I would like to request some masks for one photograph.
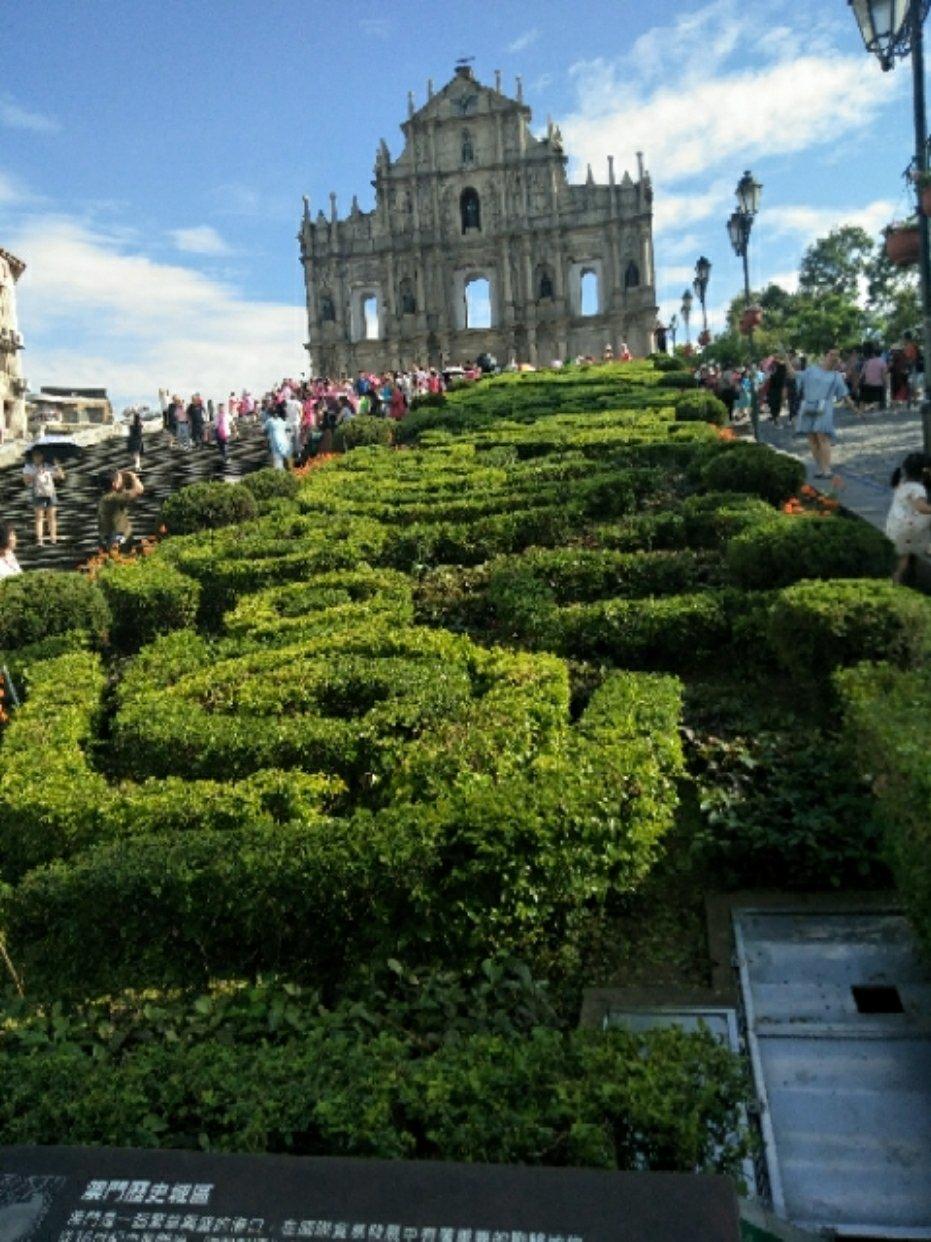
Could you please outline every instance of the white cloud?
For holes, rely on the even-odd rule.
[[[226,243],[216,230],[211,226],[203,225],[173,230],[170,234],[177,249],[182,252],[209,256],[221,256],[229,254],[230,250]]]
[[[27,222],[7,243],[29,263],[18,292],[20,322],[26,341],[25,366],[32,383],[65,383],[107,386],[117,405],[139,400],[154,402],[159,386],[219,396],[244,386],[261,391],[282,375],[299,373],[306,365],[304,308],[279,303],[246,301],[227,285],[181,265],[159,263],[115,237],[67,217],[42,215]]]
[[[878,199],[861,207],[823,207],[779,205],[766,212],[765,225],[767,232],[777,235],[796,235],[806,244],[836,228],[846,225],[859,226],[872,236],[877,235],[883,226],[892,220],[895,212],[895,202],[887,199]]]
[[[862,55],[827,54],[820,33],[814,47],[779,34],[772,21],[781,9],[773,2],[739,5],[736,0],[716,0],[702,9],[679,18],[672,26],[656,27],[640,38],[629,55],[616,61],[599,58],[572,66],[579,102],[562,127],[578,167],[601,161],[604,153],[643,150],[652,173],[666,183],[748,160],[795,153],[836,141],[850,132],[862,130],[897,92],[905,89],[904,75],[884,75]]]
[[[33,200],[34,197],[28,189],[19,178],[0,170],[0,206],[6,207],[19,206]]]
[[[539,28],[535,27],[525,31],[521,34],[507,46],[507,51],[513,54],[521,52],[525,50],[536,42],[539,38],[541,33]]]
[[[693,225],[710,217],[720,214],[723,221],[727,207],[734,194],[733,185],[723,180],[717,180],[706,190],[680,194],[662,192],[657,194],[654,203],[654,232],[658,234]]]
[[[381,17],[360,18],[358,25],[363,34],[373,38],[385,39],[389,36],[391,29],[391,23],[390,19]]]
[[[24,130],[37,133],[46,132],[55,132],[60,129],[60,125],[55,119],[44,114],[27,109],[16,103],[9,96],[0,97],[0,125],[7,128]]]
[[[694,266],[686,265],[673,265],[669,266],[658,266],[657,274],[661,282],[666,285],[690,285],[695,273]]]
[[[760,281],[760,287],[765,287],[771,284],[776,285],[790,293],[794,293],[798,291],[799,275],[797,270],[787,270],[766,274],[763,280]]]

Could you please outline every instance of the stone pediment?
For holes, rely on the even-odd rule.
[[[466,121],[493,111],[519,111],[530,117],[530,110],[524,103],[480,82],[470,73],[457,72],[450,81],[438,91],[401,126],[406,136],[410,128],[428,121]]]

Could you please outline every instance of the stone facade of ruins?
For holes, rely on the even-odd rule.
[[[15,286],[26,265],[5,249],[0,248],[0,433],[0,438],[26,435],[26,383],[23,378],[20,358],[23,342],[17,324]]]
[[[374,168],[375,209],[363,213],[354,197],[350,214],[340,220],[332,193],[329,213],[313,216],[306,198],[299,237],[306,289],[311,373],[334,375],[402,368],[415,363],[437,366],[456,364],[489,352],[503,365],[511,360],[541,365],[579,355],[601,356],[608,345],[616,354],[623,342],[638,356],[651,351],[656,315],[652,237],[652,189],[639,156],[636,181],[626,171],[617,179],[609,156],[607,184],[595,184],[590,167],[584,184],[569,184],[560,130],[550,122],[542,139],[531,134],[531,111],[523,101],[519,79],[515,99],[482,83],[464,66],[417,111],[409,95],[404,150],[394,161],[382,139]]]

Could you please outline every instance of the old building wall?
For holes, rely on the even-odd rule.
[[[23,342],[18,329],[15,286],[26,265],[9,252],[0,247],[0,438],[26,435],[25,385],[20,358]]]
[[[608,183],[568,184],[561,134],[551,121],[542,139],[530,132],[531,111],[521,100],[480,83],[461,65],[452,80],[416,111],[410,96],[403,153],[394,161],[382,140],[374,166],[375,209],[363,213],[354,198],[350,213],[340,220],[333,194],[327,212],[312,216],[307,199],[299,235],[306,290],[311,370],[332,375],[404,367],[414,363],[441,365],[492,353],[503,363],[511,359],[541,364],[581,353],[599,355],[608,344],[616,352],[624,341],[637,355],[650,352],[656,313],[652,249],[652,188],[641,164],[636,182],[626,173],[617,181],[610,158]],[[477,327],[466,314],[466,294],[476,281],[488,281],[491,324]],[[595,279],[598,295],[592,313],[583,303],[583,284]]]

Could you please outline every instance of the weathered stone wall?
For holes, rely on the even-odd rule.
[[[488,351],[499,359],[545,364],[554,359],[618,349],[624,341],[636,355],[650,352],[656,315],[652,242],[652,189],[641,165],[636,182],[626,172],[618,182],[609,158],[609,182],[569,185],[560,131],[550,123],[543,139],[530,133],[531,110],[521,101],[477,82],[469,69],[462,69],[417,112],[410,97],[403,152],[394,162],[382,140],[375,163],[376,209],[363,213],[354,198],[349,216],[339,219],[333,194],[329,213],[312,217],[307,199],[299,237],[305,278],[312,372],[330,374],[460,362]],[[490,282],[491,327],[470,326],[466,311],[466,289],[477,278]],[[598,297],[595,313],[582,314],[582,285],[589,272],[595,275]],[[364,308],[370,298],[377,309],[367,330]]]
[[[23,337],[19,334],[16,310],[15,285],[26,266],[9,252],[0,248],[0,429],[3,438],[26,435],[25,387],[20,358]]]

